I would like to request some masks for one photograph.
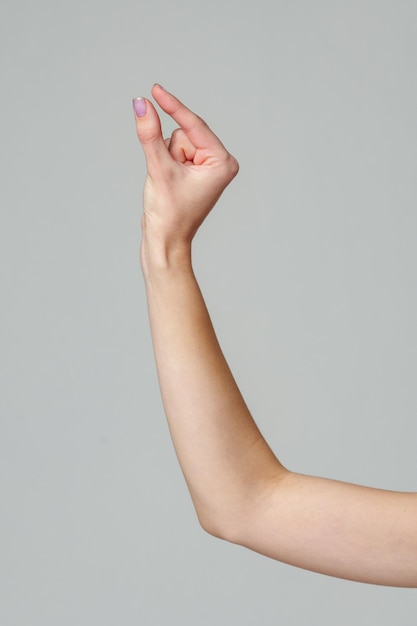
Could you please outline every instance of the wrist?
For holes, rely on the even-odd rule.
[[[141,266],[145,279],[157,274],[172,272],[192,271],[191,242],[179,237],[168,237],[152,234],[148,232],[143,228],[141,247]]]

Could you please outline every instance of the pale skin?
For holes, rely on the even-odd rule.
[[[152,337],[162,397],[174,446],[201,525],[207,532],[283,562],[332,576],[381,585],[417,587],[417,494],[388,491],[299,474],[284,467],[273,453],[254,422],[222,353],[192,267],[191,246],[194,235],[226,187],[238,173],[238,163],[207,125],[171,94],[158,85],[153,85],[152,96],[164,112],[172,117],[179,127],[168,140],[163,138],[158,113],[149,99],[140,100],[135,117],[138,136],[145,154],[147,166],[142,224],[141,264],[145,281]]]

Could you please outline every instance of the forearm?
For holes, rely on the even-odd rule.
[[[253,421],[224,358],[217,340],[202,296],[192,270],[189,252],[176,256],[174,263],[162,263],[150,268],[145,277],[153,341],[163,400],[175,448],[202,526],[211,533],[241,544],[281,561],[331,575],[385,585],[417,586],[415,559],[417,546],[414,528],[417,503],[415,495],[382,491],[288,472],[276,459]]]
[[[210,532],[224,536],[233,533],[233,528],[243,518],[255,499],[260,497],[269,480],[285,473],[285,469],[280,465],[261,435],[240,393],[220,348],[201,293],[193,272],[189,247],[185,246],[170,262],[165,251],[155,251],[156,244],[144,241],[144,246],[158,261],[149,261],[149,254],[144,272],[153,342],[163,401],[176,452],[202,525]]]

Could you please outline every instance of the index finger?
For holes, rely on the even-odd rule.
[[[178,99],[159,85],[155,84],[152,89],[152,94],[161,108],[176,121],[196,148],[204,149],[205,148],[220,148],[225,149],[218,137],[213,133],[204,120],[189,109]]]

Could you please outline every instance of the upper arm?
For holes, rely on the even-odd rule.
[[[288,472],[286,476],[273,481],[257,500],[247,516],[247,523],[239,524],[240,530],[232,540],[270,557],[299,567],[342,578],[377,584],[408,587],[417,587],[417,494],[387,491]]]

